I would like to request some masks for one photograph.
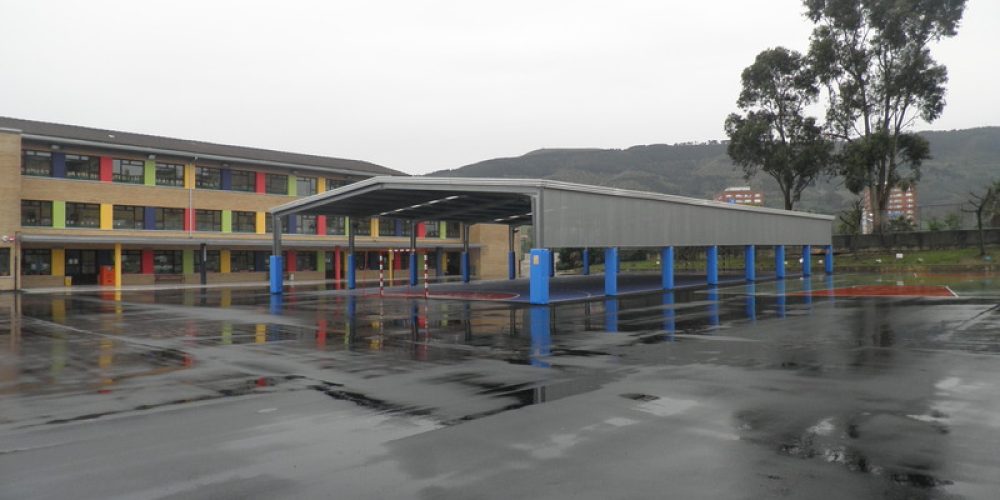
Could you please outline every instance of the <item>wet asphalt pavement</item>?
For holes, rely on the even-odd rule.
[[[259,289],[229,289],[0,295],[0,498],[891,498],[999,498],[1000,479],[1000,280],[990,276],[910,277],[838,276],[834,283],[822,277],[581,302],[535,308],[520,304],[351,296],[321,287],[298,287],[278,301]],[[948,285],[957,298],[823,296],[826,288],[875,283]]]

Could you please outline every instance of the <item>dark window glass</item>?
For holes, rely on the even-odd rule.
[[[341,216],[327,216],[327,235],[346,235],[346,218]]]
[[[317,178],[313,177],[298,177],[296,180],[296,192],[298,196],[309,196],[317,193]]]
[[[462,226],[460,222],[446,222],[446,238],[461,238],[461,230]]]
[[[53,223],[52,218],[52,201],[21,200],[21,226],[34,226],[51,227]]]
[[[273,233],[273,218],[268,214],[265,218],[265,233]],[[282,234],[289,234],[289,226],[287,216],[282,221]]]
[[[234,211],[232,213],[232,232],[256,233],[256,212]]]
[[[209,272],[220,272],[220,266],[221,258],[219,250],[207,250],[206,271]],[[194,253],[194,268],[196,272],[200,272],[201,260],[201,251],[197,249]]]
[[[22,155],[22,161],[21,172],[23,175],[42,176],[51,176],[52,172],[51,153],[42,151],[29,151],[25,150]]]
[[[356,236],[371,236],[371,217],[364,217],[362,218],[352,219],[351,222],[352,226],[352,230]]]
[[[135,160],[114,159],[112,163],[113,182],[125,183],[140,184],[144,183],[144,162]]]
[[[183,187],[184,183],[184,166],[179,164],[157,163],[156,166],[156,185],[161,186]]]
[[[255,257],[254,252],[250,251],[231,251],[231,264],[230,262],[231,272],[252,272],[256,270]]]
[[[158,250],[154,252],[154,273],[159,274],[179,274],[183,273],[183,252],[179,250]]]
[[[140,230],[145,228],[144,219],[145,212],[143,206],[131,206],[115,205],[113,209],[113,225],[114,229],[127,229]]]
[[[22,252],[22,274],[27,275],[51,275],[51,251],[48,249],[24,249]]]
[[[231,188],[233,191],[254,192],[256,187],[256,177],[254,172],[248,171],[233,170],[231,173]]]
[[[425,234],[427,238],[436,238],[440,236],[440,225],[438,221],[425,221],[425,230],[426,228]]]
[[[314,215],[296,215],[296,234],[316,234],[317,230],[317,217]]]
[[[396,236],[397,234],[396,229],[398,225],[401,229],[400,235],[408,236],[410,234],[408,221],[392,218],[380,218],[379,223],[379,236]]]
[[[0,248],[0,276],[10,276],[11,272],[11,248]]]
[[[176,208],[154,208],[155,223],[154,226],[157,230],[184,230],[184,209]]]
[[[263,262],[263,269],[256,269],[259,271],[268,272],[270,268],[270,261],[269,257],[271,255],[269,251],[255,251],[254,253],[258,262]]]
[[[140,274],[141,270],[142,250],[122,250],[122,272],[125,274]]]
[[[66,177],[71,179],[92,180],[99,180],[100,168],[99,158],[89,156],[65,154],[66,173]]]
[[[196,184],[196,188],[203,189],[221,189],[222,185],[222,177],[221,170],[217,168],[203,167],[195,167]]]
[[[340,179],[326,178],[326,190],[330,190],[342,187],[348,184],[348,180]]]
[[[100,225],[100,204],[76,203],[66,203],[66,227],[89,228],[98,228]]]
[[[218,210],[210,210],[198,209],[195,214],[197,231],[213,231],[218,232],[222,230],[222,211]]]
[[[317,271],[317,252],[296,252],[296,271]]]
[[[265,174],[265,192],[271,194],[288,195],[288,176],[279,174]]]

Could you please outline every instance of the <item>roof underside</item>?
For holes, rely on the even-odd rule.
[[[408,177],[375,177],[370,179],[275,207],[270,213],[280,216],[295,214],[342,215],[353,217],[381,216],[414,220],[448,220],[469,223],[533,224],[536,245],[543,247],[637,247],[717,245],[830,244],[833,217],[822,215],[737,205],[661,194],[541,180]]]

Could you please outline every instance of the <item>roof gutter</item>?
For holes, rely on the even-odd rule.
[[[386,174],[356,170],[291,163],[211,154],[200,154],[187,151],[145,147],[86,140],[31,134],[21,134],[24,139],[73,145],[103,148],[159,154],[168,156],[187,157],[228,162],[247,163],[258,165],[308,170],[318,172],[337,173],[341,174],[370,176]]]

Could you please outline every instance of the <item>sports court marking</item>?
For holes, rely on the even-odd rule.
[[[826,290],[808,291],[789,293],[790,296],[803,296],[807,295],[825,297],[947,297],[958,297],[949,287],[940,285],[857,285],[852,287],[838,288]]]

